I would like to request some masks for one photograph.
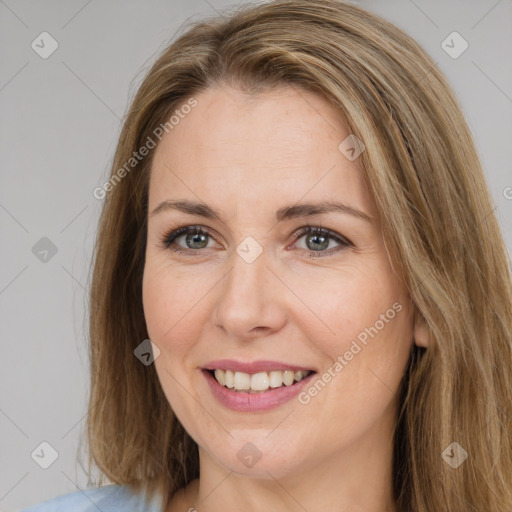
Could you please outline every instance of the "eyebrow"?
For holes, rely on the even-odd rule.
[[[276,222],[298,218],[312,216],[331,212],[335,212],[347,214],[363,220],[369,223],[373,223],[373,218],[364,212],[343,203],[326,201],[319,203],[305,203],[297,204],[280,208],[275,214],[275,218]],[[222,214],[215,208],[207,204],[184,199],[185,200],[166,200],[162,202],[155,208],[151,214],[153,216],[163,211],[170,210],[177,210],[188,214],[200,216],[226,224]]]

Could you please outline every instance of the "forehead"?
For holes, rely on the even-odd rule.
[[[241,205],[261,206],[262,201],[286,199],[290,202],[297,202],[307,194],[307,200],[350,199],[353,206],[372,211],[371,202],[362,179],[362,173],[358,160],[350,161],[338,149],[339,144],[350,134],[340,113],[326,100],[312,93],[295,87],[284,86],[258,95],[248,95],[231,88],[213,88],[196,95],[197,105],[187,114],[181,116],[180,122],[164,135],[157,148],[151,172],[149,201],[151,206],[162,200],[178,197],[199,198],[215,203],[221,207],[237,201]]]

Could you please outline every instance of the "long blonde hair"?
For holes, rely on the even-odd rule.
[[[426,512],[483,510],[497,512],[512,511],[512,410],[510,395],[512,388],[512,284],[510,262],[474,143],[453,91],[428,54],[413,39],[387,21],[356,6],[333,0],[279,0],[261,4],[246,4],[226,15],[195,22],[161,54],[146,76],[127,113],[111,171],[112,182],[105,195],[95,248],[90,304],[91,386],[87,425],[90,469],[94,465],[113,482],[147,490],[148,496],[161,491],[164,507],[176,491],[199,476],[198,448],[173,413],[163,393],[153,364],[145,367],[133,354],[135,347],[148,337],[142,308],[141,287],[145,253],[148,186],[153,150],[126,172],[126,163],[173,111],[212,84],[231,84],[250,94],[284,84],[319,94],[332,103],[367,149],[360,156],[366,183],[376,205],[392,264],[407,284],[415,309],[415,319],[426,327],[431,340],[427,350],[414,346],[402,383],[395,439],[393,488],[399,512]],[[441,455],[455,441],[469,454],[466,460],[455,469]]]

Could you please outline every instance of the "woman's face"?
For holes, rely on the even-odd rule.
[[[277,90],[249,97],[234,89],[209,89],[194,97],[198,102],[165,134],[155,151],[150,181],[147,248],[143,284],[143,302],[149,337],[161,352],[154,363],[163,389],[174,412],[200,448],[202,474],[207,465],[221,470],[276,478],[332,461],[347,461],[355,472],[377,454],[390,454],[399,383],[403,375],[413,339],[412,307],[408,294],[390,266],[372,202],[363,182],[359,160],[338,112],[323,99],[311,93],[284,86]],[[198,226],[206,233],[181,232],[166,246],[164,241],[172,230]],[[316,372],[291,385],[289,380],[300,369]],[[227,370],[217,373],[222,385],[204,368]],[[307,232],[320,227],[328,232]]]

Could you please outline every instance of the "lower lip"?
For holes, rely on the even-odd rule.
[[[290,386],[283,386],[279,388],[270,389],[264,392],[252,393],[237,391],[227,388],[218,383],[212,374],[206,370],[201,370],[206,379],[215,398],[224,406],[232,410],[243,412],[252,412],[267,411],[275,408],[293,399],[308,383],[317,373],[312,373],[306,377]]]

